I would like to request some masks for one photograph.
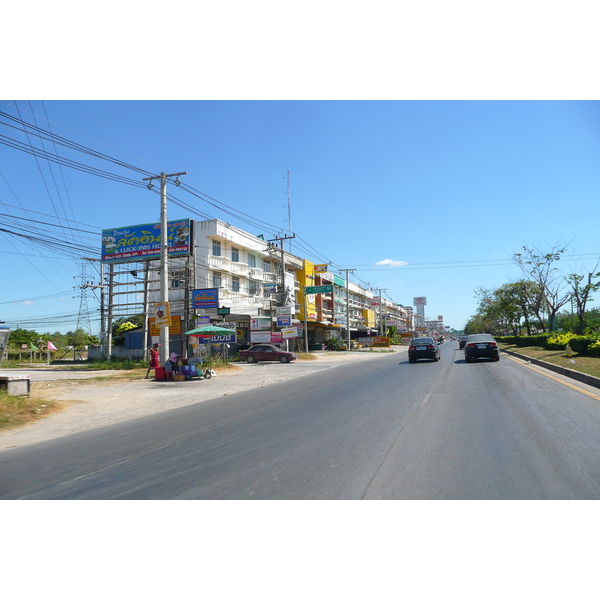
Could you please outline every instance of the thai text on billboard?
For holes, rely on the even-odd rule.
[[[209,308],[218,308],[219,300],[218,288],[210,288],[206,289],[192,290],[192,309]]]
[[[161,229],[160,222],[102,230],[102,262],[110,263],[131,262],[160,258],[161,248]],[[190,254],[190,219],[182,219],[175,221],[167,221],[167,251],[169,256],[184,256]]]

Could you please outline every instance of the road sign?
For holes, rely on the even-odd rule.
[[[309,286],[305,287],[305,294],[331,293],[333,292],[333,285],[322,285],[318,286]]]

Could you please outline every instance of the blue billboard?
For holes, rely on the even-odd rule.
[[[210,288],[206,289],[192,290],[192,309],[211,308],[219,308],[219,301],[218,288]]]
[[[161,246],[161,228],[160,223],[153,223],[102,230],[102,262],[110,263],[131,262],[160,258]],[[190,220],[185,218],[180,220],[167,222],[167,250],[169,256],[184,256],[190,254]]]

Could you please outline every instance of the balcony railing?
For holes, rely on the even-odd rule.
[[[249,267],[248,274],[249,278],[255,280],[262,281],[264,280],[263,273],[263,269],[259,268],[251,267]]]
[[[208,262],[211,268],[215,269],[228,270],[230,269],[230,264],[231,262],[229,258],[221,256],[208,256]]]
[[[232,262],[230,266],[231,272],[236,275],[247,277],[249,273],[249,266],[243,263],[234,263]]]

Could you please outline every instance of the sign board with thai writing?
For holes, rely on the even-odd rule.
[[[218,308],[219,300],[218,288],[209,288],[205,289],[192,290],[192,309],[209,308]]]
[[[305,287],[305,294],[331,293],[333,292],[333,285],[322,285],[318,286],[309,286]]]
[[[291,315],[292,306],[279,306],[275,309],[277,317],[278,316]]]
[[[296,328],[286,328],[281,330],[281,333],[284,339],[294,338],[298,337],[298,329]]]
[[[215,344],[236,343],[236,332],[232,332],[231,335],[226,335],[205,337],[201,337],[197,338],[200,344]]]
[[[259,343],[271,343],[271,331],[250,331],[250,340],[252,344]]]
[[[376,336],[372,337],[373,341],[372,347],[388,347],[390,346],[389,337],[381,337]]]
[[[314,272],[317,273],[324,273],[328,271],[328,264],[320,264],[318,265],[314,265]]]
[[[149,223],[102,230],[102,256],[101,261],[107,263],[133,262],[159,258],[161,253],[161,223]],[[176,221],[167,221],[167,248],[168,256],[181,256],[188,255],[190,251],[190,219],[183,219]]]
[[[427,304],[426,297],[414,297],[413,300],[413,305],[416,306],[424,306]]]

